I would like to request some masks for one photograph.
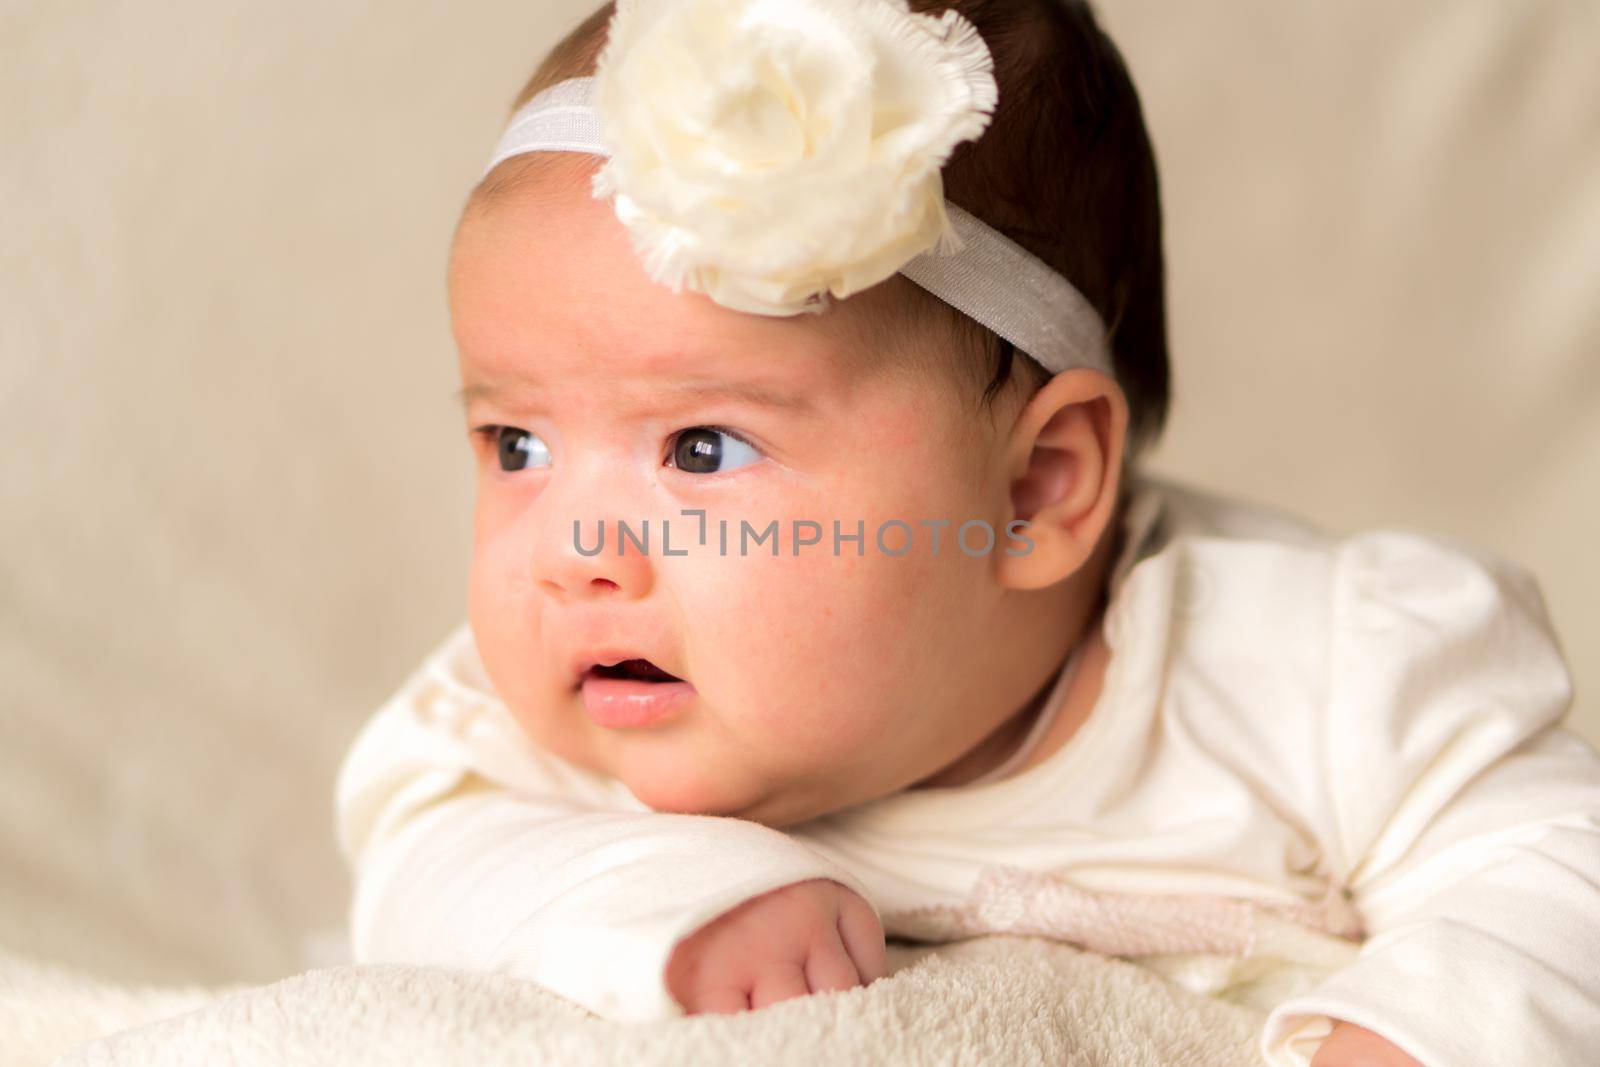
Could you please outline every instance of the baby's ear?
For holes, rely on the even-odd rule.
[[[1100,371],[1075,367],[1055,375],[1022,407],[1007,443],[1005,460],[1010,486],[1012,521],[1001,535],[997,563],[1001,582],[1014,589],[1046,588],[1074,573],[1090,558],[1115,510],[1128,424],[1128,403],[1118,383]]]

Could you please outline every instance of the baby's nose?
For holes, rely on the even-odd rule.
[[[651,544],[641,534],[642,523],[619,519],[598,518],[589,520],[567,520],[553,537],[543,536],[529,563],[536,586],[549,595],[563,601],[602,598],[639,599],[648,594],[653,582],[653,566],[648,554]]]

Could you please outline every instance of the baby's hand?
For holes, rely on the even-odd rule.
[[[1335,1020],[1333,1029],[1318,1047],[1311,1061],[1310,1067],[1424,1067],[1420,1062],[1387,1040],[1365,1028],[1344,1020]]]
[[[868,984],[884,975],[886,947],[882,928],[870,906],[857,894],[832,879],[814,879],[774,889],[722,914],[679,943],[669,959],[665,976],[668,990],[688,1014],[744,1011],[794,997]]]

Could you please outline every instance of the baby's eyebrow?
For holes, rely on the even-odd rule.
[[[476,400],[494,400],[508,391],[495,384],[489,383],[470,383],[453,394],[456,400],[463,409]]]
[[[754,383],[696,378],[651,387],[652,394],[669,393],[682,400],[698,400],[722,398],[738,399],[761,406],[774,407],[800,413],[815,412],[815,405],[811,399],[803,394],[783,391]],[[493,399],[508,391],[493,383],[470,383],[455,394],[457,400],[463,408],[476,399]]]
[[[753,383],[718,380],[690,380],[677,382],[663,387],[663,391],[669,392],[683,399],[711,399],[723,397],[738,399],[761,406],[775,407],[798,412],[812,412],[816,407],[810,398],[801,393],[792,393]]]

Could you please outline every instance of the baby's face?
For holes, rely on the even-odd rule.
[[[450,302],[478,480],[468,614],[493,686],[536,743],[568,760],[620,778],[640,800],[658,810],[738,815],[782,826],[904,788],[955,760],[1016,710],[1038,683],[1015,681],[1006,595],[992,576],[1013,514],[995,430],[951,380],[898,368],[855,343],[843,310],[779,319],[732,311],[693,291],[676,294],[648,277],[609,203],[591,199],[586,178],[549,181],[463,219],[451,255]],[[622,649],[692,684],[692,699],[648,726],[607,727],[589,716],[574,665],[586,653]],[[956,543],[957,528],[975,518],[996,532],[989,553],[968,555]],[[649,550],[617,552],[619,519],[637,534],[649,520]],[[869,311],[894,295],[888,284],[851,298],[850,314]],[[822,541],[795,549],[795,520],[820,523]],[[864,527],[864,545],[832,543],[835,519],[845,535]],[[753,538],[776,520],[779,552]],[[975,525],[966,542],[974,554],[986,540]],[[944,521],[937,555],[928,521]],[[670,556],[661,543],[663,521],[670,527]],[[752,531],[741,555],[741,520]]]

